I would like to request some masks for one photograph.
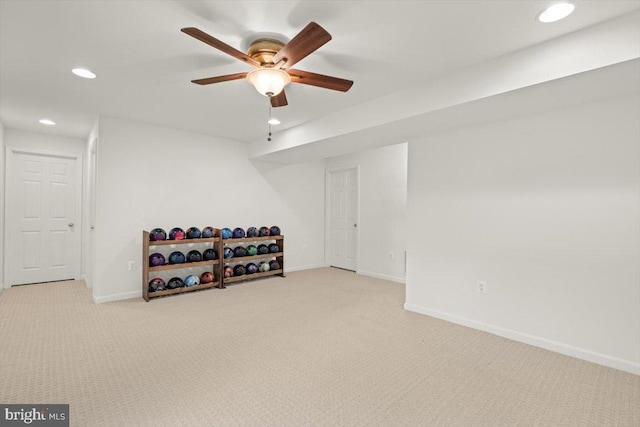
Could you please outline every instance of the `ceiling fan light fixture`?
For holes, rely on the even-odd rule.
[[[558,21],[565,18],[571,14],[575,10],[575,5],[567,2],[563,2],[561,3],[557,3],[549,7],[537,15],[538,21],[545,23],[549,23]]]
[[[247,81],[254,86],[257,91],[264,96],[271,97],[275,96],[281,93],[285,86],[291,82],[291,77],[286,71],[275,68],[259,68],[249,72],[246,77]]]

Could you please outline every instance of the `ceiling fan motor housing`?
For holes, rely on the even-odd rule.
[[[273,65],[272,57],[284,47],[284,43],[275,39],[261,38],[252,42],[248,50],[247,55],[258,61],[263,65]]]

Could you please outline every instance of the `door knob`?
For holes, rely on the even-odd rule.
[[[73,224],[72,222],[68,224],[69,227],[73,227],[74,226],[74,222]]]

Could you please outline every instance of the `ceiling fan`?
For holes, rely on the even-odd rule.
[[[353,81],[290,68],[295,64],[328,42],[332,37],[327,31],[315,22],[311,22],[291,40],[286,44],[278,40],[267,38],[261,38],[253,41],[246,54],[234,48],[198,29],[191,27],[182,29],[181,31],[229,55],[254,67],[252,71],[193,80],[192,82],[201,85],[206,85],[245,78],[263,95],[269,97],[272,107],[280,107],[288,104],[284,89],[286,85],[292,82],[345,92],[351,88]]]

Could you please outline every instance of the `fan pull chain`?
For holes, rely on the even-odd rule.
[[[271,132],[271,125],[272,111],[271,98],[269,98],[269,109],[268,128],[268,136],[267,141],[270,142],[272,133]]]

